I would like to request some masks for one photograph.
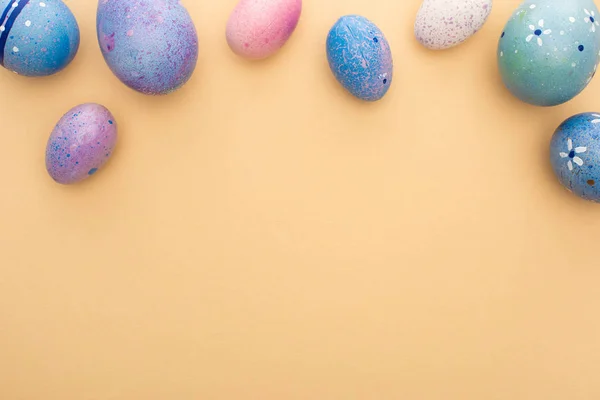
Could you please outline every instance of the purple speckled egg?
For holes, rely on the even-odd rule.
[[[117,126],[114,118],[110,111],[100,104],[89,103],[77,106],[67,112],[59,121],[50,136],[46,151],[46,168],[51,177],[60,184],[73,184],[81,181],[94,174],[105,165],[111,156],[115,147],[117,139]]]
[[[248,59],[262,59],[270,56],[279,50],[287,41],[294,31],[298,23],[302,8],[302,0],[240,0],[229,19],[226,30],[226,39],[233,52]]]
[[[99,0],[97,15],[97,34],[102,53],[110,69],[125,85],[144,94],[155,95],[167,94],[176,90],[185,84],[193,74],[198,59],[198,38],[194,24],[187,10],[181,5],[179,0]]]

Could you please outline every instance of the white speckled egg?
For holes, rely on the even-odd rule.
[[[492,0],[424,0],[417,15],[414,30],[417,40],[426,47],[433,50],[440,50],[453,47],[463,42],[480,30],[486,21],[492,9]]]

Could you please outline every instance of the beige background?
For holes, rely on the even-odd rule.
[[[186,2],[199,30],[201,55],[195,76],[182,91],[164,98],[145,97],[123,87],[105,66],[95,41],[95,0],[71,0],[70,4],[82,27],[82,47],[73,65],[55,77],[33,80],[0,71],[1,144],[0,175],[0,400],[313,400],[596,400],[600,398],[600,295],[600,206],[579,200],[558,186],[549,167],[547,148],[554,129],[572,113],[600,110],[599,79],[574,101],[553,109],[534,108],[512,98],[503,88],[496,69],[496,39],[519,0],[496,1],[488,24],[472,40],[453,50],[435,54],[420,47],[412,37],[412,23],[420,1],[307,0],[299,28],[281,54],[263,63],[247,63],[235,57],[225,44],[224,27],[235,0]],[[72,106],[88,100],[103,103],[113,111],[120,125],[120,143],[111,163],[91,180],[76,187],[60,187],[47,176],[44,165],[45,142],[57,119]],[[393,87],[382,102],[368,105],[347,96],[330,74],[324,52],[326,34],[339,15],[361,13],[377,23],[390,41],[396,65]]]

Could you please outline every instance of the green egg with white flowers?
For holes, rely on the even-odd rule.
[[[525,0],[512,15],[501,34],[497,53],[499,69],[504,83],[510,92],[524,102],[539,106],[555,106],[567,102],[583,91],[594,77],[600,58],[600,16],[597,8],[592,0]]]

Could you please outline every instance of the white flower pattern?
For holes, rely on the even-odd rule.
[[[541,46],[543,45],[543,41],[541,37],[543,35],[547,35],[553,32],[549,29],[547,29],[543,30],[544,26],[544,21],[542,18],[538,23],[539,28],[533,25],[529,25],[529,27],[532,32],[532,34],[531,34],[526,37],[526,41],[529,42],[536,37],[537,37],[537,43],[540,47]]]
[[[595,12],[584,9],[585,14],[588,15],[583,20],[587,23],[591,23],[590,31],[592,32],[596,32],[596,26],[600,26],[600,24],[596,19]]]
[[[560,152],[559,154],[561,158],[569,158],[567,164],[569,171],[573,171],[574,167],[573,163],[581,167],[584,163],[583,159],[575,154],[581,154],[587,152],[587,147],[573,147],[573,143],[570,137],[567,141],[568,154],[567,152]]]

